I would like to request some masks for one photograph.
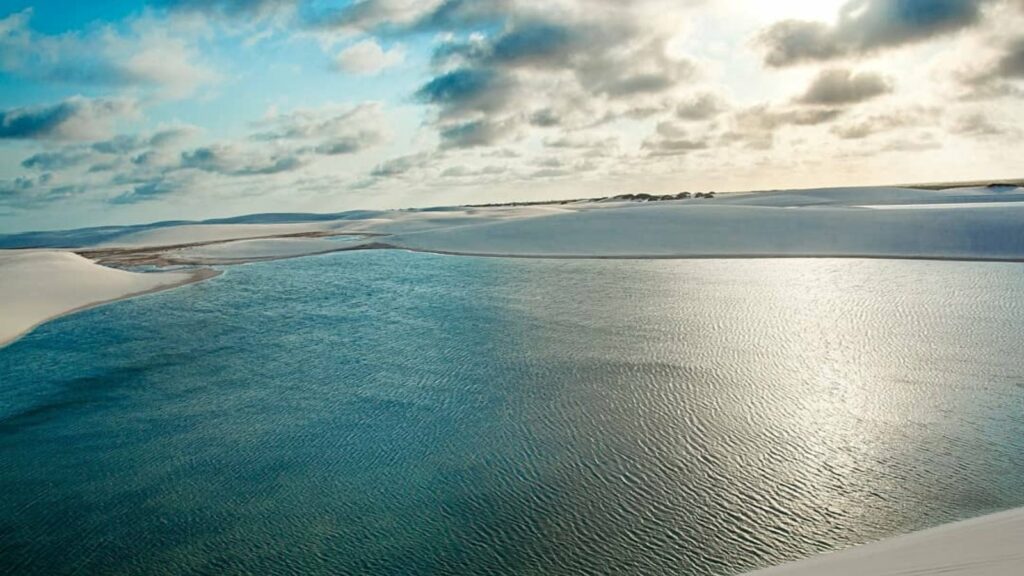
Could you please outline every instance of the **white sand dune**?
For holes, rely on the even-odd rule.
[[[0,346],[4,346],[45,321],[71,312],[122,298],[177,286],[209,277],[210,271],[192,272],[134,273],[100,266],[85,258],[69,252],[68,251],[0,251]]]
[[[794,563],[751,573],[746,576],[1019,576],[1024,573],[1024,508],[943,526]]]
[[[1024,260],[1024,203],[969,209],[928,207],[916,210],[873,210],[850,206],[820,205],[798,207],[754,205],[711,201],[683,201],[625,205],[615,205],[538,217],[483,222],[479,224],[397,234],[380,240],[389,245],[423,251],[494,256],[577,257],[760,257],[797,256],[982,259],[1001,260]]]
[[[899,188],[874,187],[726,194],[711,200],[697,199],[646,203],[628,202],[571,203],[566,205],[408,210],[359,214],[335,220],[286,224],[196,224],[153,229],[126,235],[102,246],[165,246],[250,239],[301,233],[372,234],[376,245],[430,252],[491,256],[640,258],[751,257],[853,257],[1024,260],[1024,192],[1019,188],[959,188],[939,191]],[[305,244],[269,240],[264,244],[242,243],[186,248],[182,253],[223,262],[321,252],[319,239]]]

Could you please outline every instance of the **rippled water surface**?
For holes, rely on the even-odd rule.
[[[0,574],[730,574],[943,522],[1024,504],[1024,271],[1022,265],[844,260],[710,261],[545,261],[458,258],[375,250],[236,267],[211,282],[88,311],[48,324],[0,353]]]

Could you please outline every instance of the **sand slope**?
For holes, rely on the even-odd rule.
[[[795,563],[751,573],[746,576],[1018,576],[1024,573],[1024,509],[999,514],[947,525]]]
[[[210,271],[193,272],[135,273],[103,267],[73,253],[56,251],[0,251],[0,346],[6,345],[46,320],[77,310],[133,295],[177,286],[209,277]]]

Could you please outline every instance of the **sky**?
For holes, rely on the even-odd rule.
[[[911,183],[1022,177],[1024,102],[1024,0],[309,0],[0,1],[0,233],[271,212],[319,212],[609,196],[617,194]]]

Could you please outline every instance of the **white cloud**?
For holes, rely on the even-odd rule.
[[[146,15],[131,21],[123,33],[109,26],[86,32],[76,31],[54,35],[38,32],[31,27],[32,9],[27,9],[0,20],[0,70],[24,78],[59,84],[106,86],[121,88],[144,88],[153,90],[163,97],[177,99],[191,96],[199,87],[218,81],[219,75],[203,63],[197,45],[196,30],[176,26],[175,22],[158,20]]]
[[[335,61],[338,68],[350,73],[364,75],[375,75],[384,70],[401,64],[405,58],[405,51],[400,45],[385,51],[375,39],[367,39],[347,47],[338,54]]]

